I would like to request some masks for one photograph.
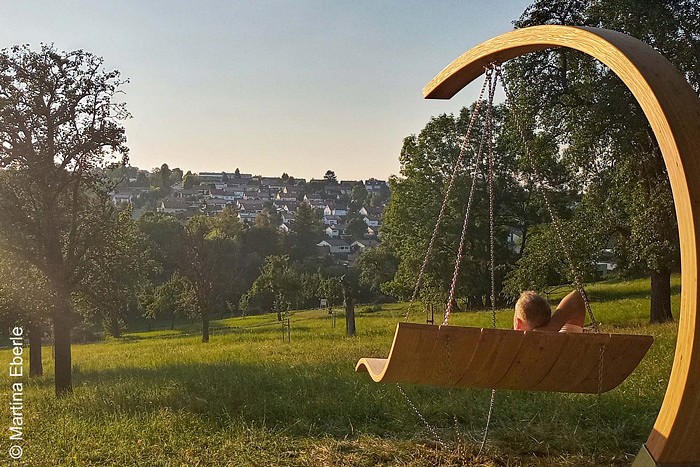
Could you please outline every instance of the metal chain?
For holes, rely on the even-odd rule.
[[[396,384],[397,387],[413,411],[418,417],[437,442],[442,445],[446,447],[446,444],[441,438],[438,434],[435,428],[429,423],[418,409],[399,384]]]
[[[491,297],[492,327],[496,329],[496,311],[495,272],[495,221],[494,208],[495,204],[494,187],[494,161],[493,138],[493,114],[490,110],[487,120],[488,157],[489,207],[490,250]],[[495,402],[496,390],[492,388],[484,433],[478,454],[479,456],[485,448],[487,441]],[[490,65],[496,72],[495,80],[490,84],[489,93],[489,108],[492,109],[493,105],[493,100],[498,80],[500,67],[496,64]]]
[[[431,237],[428,248],[421,267],[411,299],[408,306],[404,321],[408,321],[411,311],[421,285],[424,273],[431,255],[440,225],[443,219],[446,208],[456,177],[459,168],[462,162],[463,157],[469,144],[470,136],[480,108],[486,86],[486,80],[485,80],[478,97],[457,159],[454,164],[450,179],[441,207],[436,224]]]
[[[454,298],[456,294],[457,283],[466,237],[470,215],[480,162],[482,157],[485,138],[483,136],[480,141],[479,148],[473,162],[474,166],[472,175],[471,184],[466,210],[463,222],[459,245],[456,257],[454,270],[449,295],[443,320],[442,326],[448,326],[450,317],[453,309]],[[489,96],[491,96],[490,90],[492,86],[491,82],[493,73],[492,68],[487,68],[486,73],[486,79],[484,84],[488,86],[489,90]],[[492,98],[490,98],[489,105],[486,110],[486,119],[488,123],[491,110]]]
[[[487,416],[487,422],[485,427],[483,436],[481,444],[477,455],[480,456],[486,445],[488,439],[488,435],[494,406],[496,393],[496,389],[492,389],[491,394],[489,406]]]
[[[496,312],[495,257],[495,226],[494,203],[495,198],[494,193],[494,159],[493,136],[493,101],[496,87],[498,80],[498,73],[490,85],[489,94],[489,111],[487,120],[488,156],[488,174],[489,196],[489,224],[490,246],[490,263],[491,285],[491,300],[492,322],[492,327],[496,329]],[[492,63],[492,69],[497,69],[496,65]]]
[[[596,333],[599,333],[599,327],[594,315],[581,277],[575,266],[570,253],[566,246],[560,221],[554,210],[548,197],[544,185],[543,178],[537,168],[533,157],[530,151],[522,121],[519,117],[518,110],[513,99],[500,65],[496,67],[496,74],[501,80],[502,86],[504,90],[508,107],[512,112],[517,128],[523,142],[523,147],[526,157],[530,164],[535,180],[536,187],[540,189],[549,215],[552,220],[559,243],[560,249],[562,253],[566,258],[575,287],[584,300],[585,307]]]

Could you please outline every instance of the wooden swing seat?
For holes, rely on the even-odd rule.
[[[440,386],[582,393],[606,392],[618,386],[637,366],[652,344],[654,337],[646,335],[542,332],[432,325],[400,322],[397,328],[388,358],[362,358],[357,362],[356,371],[367,371],[375,382],[407,383]],[[601,348],[603,367],[600,373]]]

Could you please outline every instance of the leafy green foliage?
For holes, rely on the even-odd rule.
[[[663,277],[665,300],[668,304],[668,283],[671,271],[677,267],[679,258],[676,220],[667,174],[657,142],[641,109],[625,86],[613,72],[590,57],[569,49],[557,49],[527,55],[507,64],[507,75],[517,91],[518,105],[539,133],[556,141],[569,172],[590,206],[598,206],[586,212],[598,225],[607,225],[607,231],[600,231],[615,249],[621,273],[631,275],[642,274]],[[697,20],[700,9],[696,2],[650,2],[584,0],[573,2],[534,2],[515,24],[517,28],[539,24],[571,24],[609,28],[632,35],[651,45],[670,60],[686,77],[696,91],[700,91],[698,76],[700,24]],[[658,308],[655,292],[651,310],[652,317]]]
[[[52,311],[55,351],[56,394],[64,394],[72,390],[70,332],[75,320],[70,294],[85,284],[93,258],[109,253],[109,246],[99,235],[113,222],[113,217],[100,215],[93,207],[104,203],[110,188],[104,170],[128,162],[125,132],[121,122],[129,116],[124,103],[115,98],[124,82],[117,71],[104,71],[102,59],[84,51],[61,52],[52,45],[43,45],[36,51],[27,46],[17,46],[0,51],[0,169],[0,244],[1,248],[11,251],[43,273],[54,293]]]

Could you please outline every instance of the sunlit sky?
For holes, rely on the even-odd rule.
[[[103,57],[107,69],[119,69],[131,82],[124,87],[126,103],[133,116],[126,124],[131,164],[148,170],[165,162],[186,171],[233,171],[278,177],[283,171],[297,177],[320,177],[330,168],[342,179],[384,178],[399,172],[398,158],[403,138],[420,130],[434,114],[455,112],[475,99],[480,85],[474,82],[450,101],[424,101],[420,90],[434,75],[463,52],[486,39],[512,29],[512,23],[531,2],[527,0],[417,1],[181,1],[1,1],[0,48],[22,43],[53,43],[62,51],[81,48]]]

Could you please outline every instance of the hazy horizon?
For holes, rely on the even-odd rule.
[[[132,165],[149,170],[164,163],[186,171],[233,172],[237,167],[243,172],[269,176],[290,175],[307,179],[322,177],[326,170],[334,170],[339,179],[387,178],[399,170],[398,158],[404,136],[419,132],[431,116],[455,112],[475,99],[479,88],[474,83],[450,101],[425,101],[420,93],[423,86],[456,57],[481,41],[512,29],[512,23],[531,2],[508,0],[496,6],[485,0],[469,2],[402,2],[296,2],[274,1],[250,2],[125,2],[70,1],[61,4],[45,1],[22,4],[3,2],[4,29],[0,32],[0,48],[28,42],[35,49],[43,41],[63,50],[84,49],[105,58],[105,69],[119,69],[131,82],[123,87],[124,98],[133,117],[125,123]]]

